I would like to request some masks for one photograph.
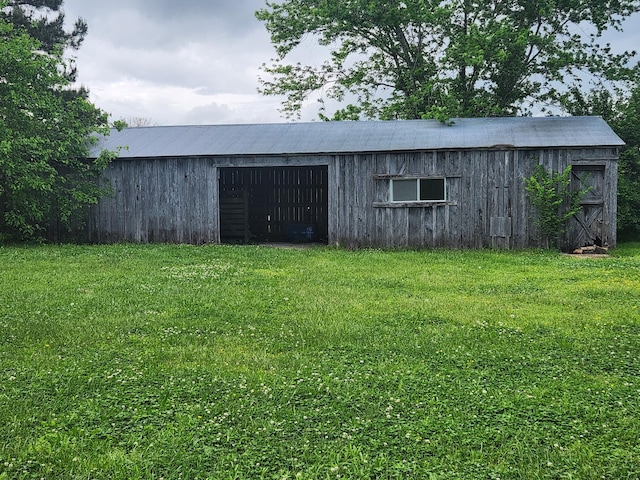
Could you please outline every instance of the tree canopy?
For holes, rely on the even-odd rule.
[[[67,95],[70,84],[62,52],[64,44],[59,44],[49,52],[43,51],[41,43],[29,35],[26,29],[16,27],[6,17],[0,17],[0,237],[31,238],[41,235],[54,223],[69,226],[87,204],[94,203],[106,191],[98,187],[96,179],[111,157],[110,152],[105,152],[96,160],[87,160],[94,133],[108,134],[108,116],[85,98],[77,95]],[[0,8],[6,2],[0,1]]]
[[[0,15],[16,27],[24,29],[31,37],[39,41],[41,50],[51,53],[61,46],[65,49],[75,50],[79,49],[88,31],[88,26],[84,18],[77,18],[71,31],[65,30],[65,15],[63,9],[63,0],[5,0],[6,6],[0,11]],[[69,61],[66,71],[70,81],[74,81],[77,76],[77,70]],[[87,92],[83,89],[78,89],[75,93],[86,96]]]
[[[76,50],[81,46],[88,29],[86,21],[81,18],[77,18],[71,31],[66,31],[64,27],[65,15],[62,10],[63,0],[8,0],[6,6],[1,15],[15,25],[25,28],[28,34],[39,41],[43,50],[50,52],[61,45]]]
[[[343,103],[333,119],[382,118],[442,118],[524,114],[533,105],[560,105],[563,85],[579,86],[588,76],[600,81],[620,82],[634,78],[638,69],[627,66],[635,51],[614,54],[610,45],[601,43],[601,34],[609,29],[620,29],[625,18],[640,10],[640,2],[632,0],[286,0],[276,2],[266,1],[266,7],[255,13],[270,33],[277,56],[270,65],[263,65],[264,76],[260,80],[263,95],[285,95],[282,111],[288,116],[297,116],[309,95],[318,93]],[[319,65],[286,62],[296,48],[310,38],[329,49],[328,59]]]

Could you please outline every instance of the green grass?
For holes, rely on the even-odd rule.
[[[322,248],[302,250],[225,246],[78,246],[0,247],[0,479],[410,478],[419,479],[640,479],[640,244],[626,244],[608,258],[574,258],[550,252],[430,251],[347,251]]]

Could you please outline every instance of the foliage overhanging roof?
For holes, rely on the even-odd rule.
[[[317,154],[333,154],[462,149],[519,148],[571,148],[605,146],[618,147],[625,144],[600,117],[507,117],[503,118],[482,118],[454,119],[451,127],[434,120],[281,123],[192,126],[161,126],[124,129],[120,132],[113,130],[110,136],[101,140],[92,151],[93,157],[103,148],[112,150],[123,146],[119,158],[151,158],[158,157]]]

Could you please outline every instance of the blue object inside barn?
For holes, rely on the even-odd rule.
[[[315,240],[316,236],[315,231],[313,225],[302,223],[291,223],[286,225],[285,234],[287,241],[295,243],[300,243],[311,242]]]

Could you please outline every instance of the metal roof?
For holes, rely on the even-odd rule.
[[[120,158],[199,156],[264,155],[343,153],[492,148],[497,146],[509,148],[553,148],[568,147],[621,146],[625,144],[600,117],[507,117],[503,118],[482,118],[454,119],[454,125],[448,126],[435,120],[327,122],[219,125],[199,126],[165,126],[130,128],[119,131],[113,130],[110,136],[102,139],[91,153],[95,157],[101,149],[115,149],[121,146]]]

